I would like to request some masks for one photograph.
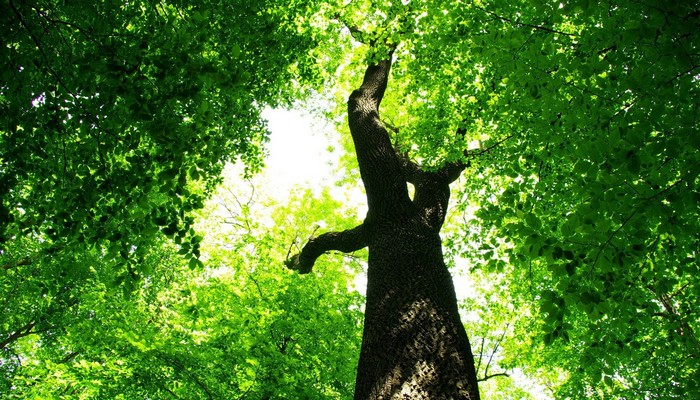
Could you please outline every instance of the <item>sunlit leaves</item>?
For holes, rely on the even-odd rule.
[[[644,332],[658,336],[668,328],[656,315],[661,296],[673,296],[672,307],[686,298],[697,298],[688,289],[698,284],[686,276],[697,267],[685,257],[695,253],[698,235],[697,222],[698,207],[687,208],[681,198],[690,198],[697,189],[697,178],[681,179],[698,161],[698,149],[680,145],[685,130],[698,124],[671,110],[695,110],[698,102],[678,93],[698,90],[697,81],[677,62],[684,58],[684,46],[697,47],[697,35],[685,33],[683,26],[671,26],[667,20],[693,18],[692,10],[637,10],[617,6],[603,14],[583,5],[564,6],[563,19],[576,30],[546,24],[547,28],[575,33],[568,38],[540,29],[531,30],[516,54],[506,52],[490,55],[493,68],[507,72],[506,61],[514,67],[508,82],[517,93],[502,92],[499,98],[508,101],[509,115],[499,121],[499,126],[511,126],[520,131],[521,143],[505,142],[494,159],[502,168],[493,170],[494,164],[479,165],[479,173],[516,173],[509,188],[485,192],[497,201],[480,201],[485,207],[477,213],[479,224],[494,224],[513,247],[504,251],[514,265],[513,280],[527,280],[531,284],[516,290],[519,298],[537,298],[542,314],[541,339],[552,348],[550,358],[556,365],[563,353],[574,354],[582,349],[573,342],[594,339],[599,341],[634,340],[643,344]],[[655,387],[653,383],[631,378],[658,369],[655,365],[684,355],[673,347],[685,341],[682,335],[668,335],[668,355],[647,358],[635,373],[624,366],[638,364],[642,348],[606,349],[606,361],[582,362],[582,370],[573,369],[567,390],[575,397],[601,385],[601,392],[618,395],[635,385]],[[698,314],[670,312],[674,315],[697,329]],[[520,14],[521,22],[530,14],[531,27],[551,15],[536,17],[523,8]],[[667,376],[688,391],[692,386],[683,372],[674,378]],[[494,3],[490,11],[511,18]],[[526,28],[510,24],[511,36]],[[654,389],[675,393],[672,385]],[[697,372],[698,361],[694,354],[690,363]],[[480,188],[479,184],[468,182],[468,188]],[[508,49],[512,41],[497,45]],[[597,352],[587,360],[603,356]]]
[[[216,183],[225,161],[242,159],[253,172],[260,167],[266,128],[259,115],[262,106],[290,102],[304,96],[302,80],[315,76],[317,60],[306,53],[318,42],[305,39],[316,34],[313,26],[299,27],[297,22],[309,16],[271,2],[265,4],[204,2],[163,4],[98,2],[61,4],[49,2],[35,5],[13,1],[4,17],[3,36],[11,39],[2,49],[5,67],[1,84],[4,127],[2,131],[2,217],[13,224],[2,223],[3,241],[29,232],[46,236],[57,248],[75,242],[106,248],[106,254],[119,262],[131,246],[144,247],[159,229],[178,243],[191,240],[189,211],[201,207],[201,200]],[[314,14],[316,5],[311,4],[302,11]],[[292,79],[300,83],[294,87],[286,84]]]
[[[80,260],[23,261],[10,265],[4,256],[2,266],[10,266],[0,283],[2,292],[12,296],[3,311],[2,340],[25,324],[35,322],[26,335],[3,344],[2,389],[16,398],[49,397],[59,392],[89,398],[179,397],[197,399],[228,397],[231,393],[248,393],[252,396],[282,399],[302,395],[314,399],[351,399],[361,328],[361,296],[351,288],[353,261],[340,257],[328,257],[316,265],[324,274],[302,277],[283,268],[286,246],[300,232],[295,228],[309,222],[350,223],[338,203],[326,195],[316,197],[304,192],[289,206],[261,207],[264,200],[252,196],[242,187],[222,189],[198,226],[208,237],[195,236],[190,245],[200,245],[205,265],[195,258],[188,262],[175,254],[174,248],[167,244],[143,258],[139,267],[149,270],[147,279],[136,281],[129,279],[104,286],[118,271],[109,272],[98,257],[84,257]],[[313,203],[321,213],[309,216],[296,202]],[[22,290],[13,292],[13,286],[30,270],[38,273],[21,283]],[[47,279],[52,273],[57,273],[70,266],[68,277]],[[7,257],[21,254],[29,248],[15,248]]]
[[[308,192],[265,217],[276,223],[266,235],[244,200],[229,229],[220,229],[219,248],[209,250],[195,229],[195,213],[215,187],[225,162],[242,158],[252,172],[259,168],[266,130],[258,111],[266,105],[289,105],[323,91],[344,115],[346,93],[361,77],[356,72],[373,56],[361,42],[397,46],[391,79],[381,112],[397,146],[430,168],[458,159],[470,163],[455,199],[461,225],[447,229],[446,252],[454,263],[468,259],[486,301],[474,305],[489,324],[482,337],[485,349],[506,332],[498,365],[521,369],[553,386],[554,397],[642,398],[691,396],[698,391],[698,277],[700,141],[698,133],[698,9],[693,2],[594,4],[589,1],[492,1],[214,2],[44,2],[38,5],[13,0],[2,19],[0,90],[0,221],[4,339],[29,326],[28,336],[8,342],[16,350],[50,361],[31,370],[50,379],[43,387],[29,372],[17,378],[35,396],[45,396],[54,382],[80,382],[86,393],[110,397],[126,387],[134,397],[171,391],[184,399],[207,395],[202,386],[228,393],[226,376],[204,374],[231,364],[239,380],[234,391],[266,396],[271,386],[285,387],[288,399],[310,390],[302,380],[319,381],[333,373],[309,352],[302,325],[317,333],[356,322],[357,313],[338,315],[338,309],[357,307],[352,295],[332,304],[321,289],[341,294],[358,260],[340,256],[319,267],[324,276],[289,276],[281,266],[288,253],[314,233],[316,224],[341,228],[357,222],[334,213],[341,206],[326,194],[312,200]],[[335,368],[346,368],[349,351],[335,349],[330,336],[311,336],[327,355],[339,351]],[[161,234],[175,244],[182,261],[159,262]],[[314,391],[344,397],[350,390],[346,382]],[[70,353],[57,349],[87,342],[77,357],[60,364]],[[175,279],[164,265],[197,282],[158,283]],[[100,390],[89,376],[120,382]],[[158,320],[129,334],[131,321]],[[90,351],[88,338],[109,338]],[[180,388],[157,386],[169,380],[182,381]],[[517,304],[524,313],[516,317],[506,304]],[[208,346],[209,355],[192,352],[196,346]],[[8,360],[5,371],[11,375],[18,364]],[[311,364],[310,375],[292,375]],[[357,181],[356,170],[345,181]]]

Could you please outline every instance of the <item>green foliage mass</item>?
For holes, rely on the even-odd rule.
[[[251,203],[241,201],[248,195],[226,186],[208,208],[198,228],[208,233],[201,251],[208,267],[192,270],[170,244],[164,243],[144,260],[154,272],[127,291],[104,284],[99,257],[74,260],[76,269],[86,266],[83,272],[48,281],[49,264],[36,280],[26,274],[28,266],[14,268],[1,282],[23,288],[19,291],[3,287],[3,292],[13,295],[3,309],[22,314],[2,314],[3,330],[28,318],[35,322],[28,335],[3,348],[1,391],[11,398],[107,398],[122,399],[145,398],[232,399],[255,398],[286,399],[301,396],[308,399],[351,398],[360,339],[362,297],[351,288],[355,261],[333,256],[320,264],[321,274],[303,277],[282,267],[286,249],[278,243],[292,243],[297,227],[308,222],[348,224],[347,218],[332,214],[294,214],[290,205],[252,210]],[[316,198],[307,192],[298,194],[297,201],[327,209],[343,210],[327,194]],[[48,282],[63,282],[61,290],[38,288]],[[56,265],[66,265],[70,260],[56,260]],[[256,222],[268,218],[271,226]]]
[[[196,213],[215,189],[225,162],[241,159],[252,173],[260,168],[267,133],[259,111],[266,106],[288,106],[320,91],[331,100],[330,115],[344,126],[345,99],[367,62],[394,46],[395,65],[381,110],[398,148],[429,168],[461,159],[470,163],[453,195],[453,211],[443,233],[448,263],[469,266],[473,291],[463,305],[481,377],[493,398],[526,397],[513,378],[517,372],[555,398],[692,398],[700,396],[700,280],[700,121],[700,6],[696,2],[482,1],[220,2],[213,1],[33,2],[12,0],[1,17],[0,78],[0,278],[3,388],[15,387],[14,397],[134,397],[231,398],[349,397],[357,348],[359,298],[347,290],[351,260],[331,256],[319,275],[299,278],[279,268],[296,237],[301,245],[321,220],[334,229],[351,226],[326,193],[313,205],[307,193],[269,215],[279,228],[265,230],[246,202],[240,202],[232,221],[240,225],[227,232],[205,225],[195,230]],[[346,182],[357,181],[349,138],[344,136]],[[380,43],[372,53],[362,43]]]
[[[159,231],[188,246],[191,257],[198,258],[197,244],[188,212],[198,208],[218,180],[224,163],[241,159],[253,171],[259,169],[267,131],[259,113],[263,107],[290,103],[322,76],[310,54],[322,34],[301,24],[318,10],[312,2],[305,6],[266,2],[227,2],[205,1],[181,2],[115,1],[45,2],[9,1],[0,24],[4,41],[0,51],[3,67],[0,79],[0,168],[0,241],[4,243],[29,234],[42,240],[44,252],[96,246],[105,252],[105,258],[127,266],[132,276],[140,275],[141,252]]]
[[[509,293],[498,300],[518,305],[523,314],[513,318],[514,334],[504,365],[524,365],[534,373],[548,367],[562,369],[553,395],[558,398],[685,398],[699,394],[700,346],[695,332],[700,328],[697,248],[700,241],[700,145],[698,141],[699,47],[697,3],[650,5],[632,3],[598,6],[582,2],[561,5],[538,3],[513,9],[494,2],[469,8],[479,17],[480,30],[470,20],[467,40],[454,40],[465,60],[453,60],[460,72],[470,64],[480,66],[451,80],[467,79],[464,88],[435,99],[468,110],[465,128],[484,144],[477,150],[458,201],[461,210],[478,209],[455,234],[452,251],[475,262],[473,267],[502,277]],[[466,112],[447,113],[456,125]]]
[[[482,326],[469,324],[468,332],[490,332],[472,341],[498,344],[500,366],[524,368],[547,385],[555,398],[696,398],[700,390],[699,296],[700,194],[700,125],[698,118],[700,91],[700,7],[697,2],[596,4],[586,1],[560,2],[508,2],[495,0],[470,2],[410,1],[406,6],[376,7],[382,29],[400,37],[382,115],[392,131],[398,147],[429,167],[464,158],[470,163],[455,199],[456,212],[446,233],[446,249],[454,264],[469,263],[479,301],[469,301],[466,308],[480,316]],[[348,87],[357,86],[358,73],[353,79]],[[516,308],[505,313],[504,303]]]

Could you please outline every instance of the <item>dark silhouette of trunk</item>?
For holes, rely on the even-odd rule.
[[[363,182],[367,193],[368,211],[366,218],[360,226],[343,232],[330,232],[311,239],[297,255],[287,262],[288,266],[303,273],[310,272],[316,259],[326,251],[335,250],[348,252],[369,247],[367,295],[363,338],[355,388],[355,399],[479,399],[473,356],[468,339],[460,319],[452,279],[444,263],[439,232],[444,221],[449,195],[449,186],[467,166],[462,163],[453,163],[431,172],[426,171],[393,149],[389,136],[379,117],[379,106],[387,85],[391,62],[390,54],[386,59],[368,67],[361,87],[352,93],[348,102],[348,119]],[[414,199],[409,198],[407,182],[415,186]]]

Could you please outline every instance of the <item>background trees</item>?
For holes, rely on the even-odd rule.
[[[487,191],[472,199],[482,206],[475,216],[471,238],[463,242],[467,252],[482,259],[483,268],[507,275],[513,301],[530,303],[534,313],[539,314],[540,338],[547,346],[537,357],[557,365],[567,365],[568,379],[557,396],[590,397],[681,397],[698,390],[695,383],[698,370],[697,314],[692,305],[697,303],[698,186],[697,99],[698,84],[697,63],[697,4],[669,8],[632,3],[593,8],[574,3],[558,9],[524,8],[517,21],[496,7],[488,9],[484,18],[502,27],[490,33],[491,77],[483,81],[494,108],[486,106],[480,115],[499,115],[491,121],[495,131],[506,130],[501,136],[514,135],[500,146],[467,184],[467,197],[487,186],[478,178],[499,179],[505,186],[496,193]],[[502,43],[498,52],[491,43]]]
[[[362,46],[351,46],[353,33],[374,31],[400,44],[383,108],[397,145],[431,167],[472,154],[444,238],[454,265],[470,267],[475,291],[467,300],[469,331],[483,333],[484,351],[500,348],[487,373],[520,371],[550,387],[556,397],[675,398],[696,394],[698,378],[698,177],[698,3],[659,4],[630,1],[613,4],[481,1],[349,2],[174,2],[35,2],[15,0],[5,3],[0,24],[5,41],[0,49],[3,66],[0,84],[0,205],[3,371],[6,386],[69,397],[73,387],[119,381],[115,394],[128,386],[157,396],[205,397],[237,387],[252,398],[275,395],[260,392],[237,370],[235,385],[212,375],[225,357],[207,359],[192,336],[202,327],[187,321],[185,332],[166,336],[151,322],[157,292],[174,313],[162,321],[187,320],[187,294],[211,290],[209,304],[223,305],[216,294],[244,286],[252,303],[257,289],[252,281],[223,278],[208,286],[192,278],[215,270],[194,227],[195,214],[215,187],[225,161],[241,158],[253,172],[259,167],[266,133],[258,112],[266,105],[288,105],[322,88],[344,108],[345,90],[357,85],[369,57]],[[282,261],[291,238],[251,236],[276,253]],[[278,357],[271,334],[251,334],[252,341],[268,346],[260,354]],[[177,352],[178,358],[148,356],[151,347]],[[132,333],[118,334],[106,324],[122,320]],[[503,390],[510,378],[498,377],[484,382]],[[165,388],[156,385],[163,377],[187,382]],[[270,288],[267,303],[290,302]],[[89,350],[90,338],[114,338]],[[276,272],[257,281],[274,288]],[[467,132],[462,139],[451,134],[457,127]],[[300,384],[292,390],[324,391]],[[218,318],[211,309],[203,314],[212,322]],[[358,172],[347,171],[346,181],[351,183]],[[183,252],[185,265],[170,255]],[[95,367],[112,363],[109,374]],[[103,356],[107,350],[131,357]],[[252,354],[250,347],[242,346],[239,354]],[[221,342],[238,340],[220,333]],[[32,379],[49,374],[56,380]]]

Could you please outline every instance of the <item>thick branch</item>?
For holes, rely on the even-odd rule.
[[[366,229],[364,223],[354,228],[340,232],[329,232],[309,240],[305,245],[300,253],[293,256],[285,262],[285,266],[293,270],[296,270],[303,274],[310,273],[317,258],[329,251],[335,250],[347,253],[355,251],[367,246]]]
[[[415,186],[414,204],[419,208],[430,225],[437,229],[441,227],[445,217],[450,195],[449,185],[460,177],[461,173],[470,165],[470,159],[489,152],[515,135],[511,135],[487,147],[475,152],[464,151],[465,160],[445,164],[435,172],[424,171],[406,155],[399,156],[402,168],[408,182]],[[465,132],[457,129],[457,134],[463,136]]]
[[[410,159],[409,155],[404,153],[397,153],[397,154],[402,171],[407,182],[416,185],[424,178],[426,174],[417,163]]]
[[[426,172],[421,171],[417,180],[414,184],[415,189],[415,193],[413,202],[421,213],[426,222],[434,229],[439,231],[445,219],[447,211],[450,194],[449,184],[451,181],[444,179],[436,173]]]
[[[368,219],[380,215],[385,217],[398,213],[408,208],[410,204],[406,182],[399,159],[391,143],[388,133],[379,116],[379,107],[386,89],[391,65],[391,61],[390,56],[376,64],[368,66],[361,87],[352,93],[348,101],[348,121],[354,144],[361,175],[367,195],[368,205]]]
[[[391,59],[391,53],[387,58],[380,61],[376,64],[369,65],[366,70],[362,84],[360,88],[352,93],[351,98],[360,101],[369,101],[374,104],[366,104],[370,109],[366,112],[378,112],[379,107],[386,89],[388,83],[388,79],[392,62]]]

